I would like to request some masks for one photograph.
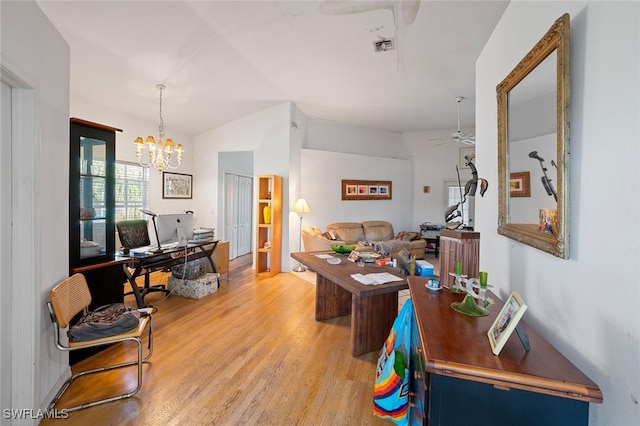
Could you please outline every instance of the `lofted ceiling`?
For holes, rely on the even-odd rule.
[[[211,1],[193,0],[171,1],[68,1],[38,0],[38,5],[69,43],[71,54],[71,98],[86,100],[146,121],[158,121],[158,82],[167,85],[163,95],[163,116],[166,127],[190,135],[195,135],[284,101],[292,101],[309,117],[399,132],[457,128],[457,96],[465,97],[460,109],[462,128],[474,128],[475,61],[507,6],[508,1]],[[395,38],[396,50],[374,52],[374,42],[384,38]]]

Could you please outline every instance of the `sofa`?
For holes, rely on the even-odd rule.
[[[424,258],[426,240],[422,239],[420,232],[401,232],[396,235],[390,222],[383,221],[366,221],[362,222],[343,222],[333,223],[327,226],[325,231],[312,226],[305,226],[302,231],[304,251],[332,251],[331,246],[336,244],[343,245],[356,245],[356,250],[366,252],[374,251],[386,256],[397,257],[400,250],[405,249],[418,259]]]

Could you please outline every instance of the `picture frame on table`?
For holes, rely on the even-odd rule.
[[[524,172],[518,172],[510,173],[510,177],[509,186],[510,197],[531,197],[530,176],[529,170]]]
[[[392,181],[358,180],[347,180],[343,179],[341,184],[342,186],[342,200],[388,200],[392,199]]]
[[[498,355],[515,329],[527,308],[527,306],[518,293],[514,291],[510,295],[506,302],[487,333],[493,354]]]
[[[539,209],[539,221],[538,230],[540,233],[544,233],[553,235],[557,235],[558,225],[557,210],[553,209]]]
[[[163,172],[163,199],[192,199],[192,175],[168,172]]]

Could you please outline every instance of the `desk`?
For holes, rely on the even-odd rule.
[[[128,259],[129,267],[133,268],[133,272],[125,271],[135,297],[138,308],[144,307],[144,300],[145,292],[138,287],[136,280],[141,275],[145,274],[145,287],[147,287],[150,273],[169,268],[185,262],[184,253],[186,248],[180,247],[177,247],[169,249],[165,249],[164,252],[156,254],[147,254],[143,256],[118,256],[117,259]],[[187,261],[192,261],[202,258],[206,258],[215,272],[216,268],[212,256],[219,241],[214,241],[199,243],[189,243],[186,249],[187,253]]]
[[[351,314],[351,352],[354,357],[373,351],[379,351],[387,337],[395,319],[398,313],[398,291],[409,288],[406,279],[381,285],[364,285],[351,278],[351,274],[359,273],[364,274],[380,272],[388,272],[398,277],[402,277],[400,269],[380,266],[373,263],[366,263],[364,267],[359,267],[354,263],[348,260],[346,256],[331,254],[342,259],[341,263],[337,265],[332,265],[314,255],[320,252],[291,253],[294,259],[316,272],[316,305],[315,320],[320,321]]]
[[[424,286],[428,278],[409,277],[409,287],[414,306],[415,316],[411,347],[412,355],[411,387],[416,399],[412,417],[416,424],[443,425],[457,425],[468,424],[493,426],[504,425],[588,425],[589,402],[602,402],[602,394],[597,385],[593,382],[524,321],[519,322],[528,335],[531,348],[527,353],[514,331],[499,355],[494,357],[486,334],[504,304],[491,294],[496,302],[489,307],[489,315],[485,317],[470,317],[455,312],[450,306],[452,302],[462,301],[464,294],[452,293],[445,289],[437,293],[429,293]]]

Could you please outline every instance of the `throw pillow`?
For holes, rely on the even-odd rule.
[[[417,232],[411,232],[403,231],[398,234],[397,239],[403,241],[409,241],[416,240],[420,238],[420,234]]]
[[[323,235],[327,238],[334,241],[339,239],[335,231],[333,230],[328,230],[330,231],[326,231]]]

